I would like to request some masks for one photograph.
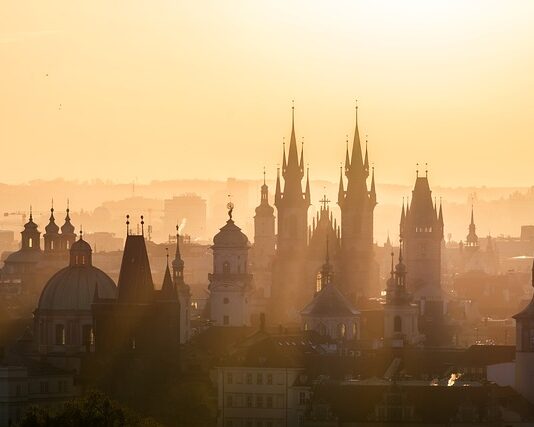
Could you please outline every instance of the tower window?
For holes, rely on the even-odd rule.
[[[394,319],[394,332],[398,333],[402,332],[402,321],[401,317],[397,315]]]
[[[227,261],[226,260],[223,264],[223,274],[229,274],[230,272],[230,263]]]
[[[340,338],[344,338],[346,333],[346,328],[345,324],[342,323],[338,325],[338,337]]]
[[[224,305],[225,304],[229,304],[229,298],[225,297],[223,300]]]
[[[33,238],[29,238],[28,244],[30,249],[31,248],[33,247]]]

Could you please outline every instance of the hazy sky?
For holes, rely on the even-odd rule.
[[[122,181],[182,178],[258,178],[264,165],[272,177],[281,158],[282,137],[289,137],[291,99],[295,99],[297,136],[305,138],[305,155],[313,177],[337,180],[339,163],[343,159],[346,133],[353,134],[355,97],[359,99],[360,132],[369,134],[369,152],[380,182],[412,184],[416,162],[429,163],[434,185],[533,185],[534,135],[534,1],[447,0],[393,1],[188,1],[42,1],[0,0],[0,137],[3,161],[0,170],[0,182],[19,182],[37,178],[101,178]]]

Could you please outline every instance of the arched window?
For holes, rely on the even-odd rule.
[[[346,327],[344,323],[342,323],[338,325],[338,338],[345,338],[346,331]]]
[[[29,238],[28,244],[30,249],[31,248],[33,247],[33,238]]]
[[[308,331],[308,324],[306,321],[304,324],[304,331]]]
[[[402,332],[402,321],[401,317],[397,315],[394,319],[394,332],[398,333]]]
[[[352,330],[353,338],[356,339],[358,338],[358,330],[357,323],[353,323],[352,328]]]
[[[223,264],[223,273],[225,274],[229,274],[230,272],[230,263],[227,261],[226,260]]]
[[[223,300],[224,305],[225,304],[229,304],[229,298],[225,297]]]
[[[65,345],[66,339],[65,332],[65,328],[63,324],[57,324],[55,328],[55,341],[56,345]]]

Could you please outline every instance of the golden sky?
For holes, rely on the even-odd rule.
[[[305,137],[305,155],[313,177],[337,180],[339,163],[344,158],[345,134],[352,136],[354,125],[354,99],[358,97],[361,135],[369,134],[369,151],[379,182],[412,184],[416,162],[429,164],[434,185],[532,185],[534,153],[534,1],[447,0],[337,1],[176,1],[164,0],[144,1],[0,0],[0,139],[3,149],[0,182],[19,182],[39,178],[110,179],[120,181],[185,178],[260,178],[264,164],[272,177],[281,158],[282,137],[289,137],[291,100],[295,98],[297,138]]]

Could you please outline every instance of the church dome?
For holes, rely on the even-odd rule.
[[[214,246],[223,247],[233,247],[240,248],[248,247],[248,238],[234,222],[231,218],[227,222],[214,237]]]
[[[117,298],[117,287],[111,278],[101,270],[93,266],[91,256],[92,249],[88,243],[80,236],[79,240],[72,244],[70,252],[70,265],[60,270],[49,279],[42,292],[39,301],[38,310],[90,310],[95,294],[95,287],[98,287],[97,294],[100,298]]]
[[[91,265],[85,266],[69,266],[64,268],[59,271],[48,281],[43,290],[39,299],[38,310],[66,310],[89,311],[94,298],[95,290],[95,286],[98,286],[98,294],[99,298],[116,298],[117,294],[117,289],[115,284],[111,278],[101,270]]]

